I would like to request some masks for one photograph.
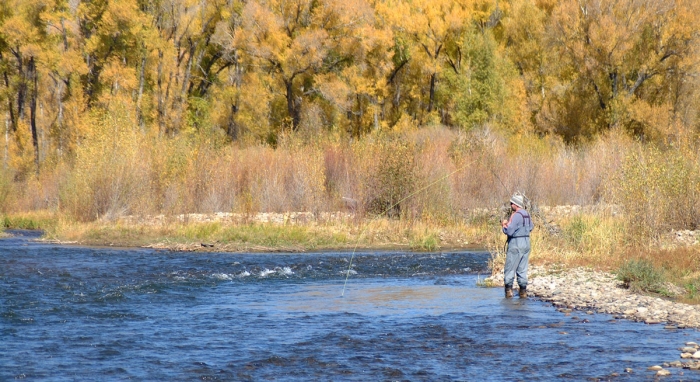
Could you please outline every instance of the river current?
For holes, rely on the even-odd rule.
[[[15,231],[15,237],[0,239],[0,381],[17,379],[61,381],[92,380],[186,381],[199,380],[257,381],[262,380],[424,381],[605,380],[654,380],[654,372],[645,370],[650,366],[679,359],[678,348],[688,341],[700,342],[700,334],[693,330],[666,330],[661,326],[612,319],[609,315],[574,312],[570,317],[556,311],[550,304],[534,299],[503,299],[501,288],[479,288],[476,281],[486,275],[487,252],[408,253],[404,252],[313,253],[293,254],[184,253],[143,249],[89,248],[36,243],[37,232]],[[700,380],[700,372],[687,371],[683,380]]]

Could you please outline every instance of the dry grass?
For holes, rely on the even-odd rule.
[[[275,148],[263,145],[229,145],[207,139],[165,138],[144,135],[137,129],[124,129],[129,121],[102,119],[94,122],[103,126],[77,149],[75,161],[43,169],[39,176],[16,182],[2,180],[11,178],[11,174],[0,178],[0,205],[7,213],[52,208],[83,222],[101,219],[114,220],[126,215],[139,215],[226,212],[248,213],[298,211],[335,211],[349,207],[346,200],[352,199],[359,215],[382,213],[394,205],[393,216],[451,224],[468,218],[472,210],[479,208],[497,208],[514,190],[522,191],[541,204],[596,204],[603,195],[603,183],[621,164],[616,152],[625,145],[619,142],[599,143],[585,150],[569,148],[556,141],[530,137],[508,138],[487,129],[466,134],[442,128],[415,129],[402,133],[379,133],[355,142],[346,142],[330,138],[309,143],[293,137],[286,138]]]
[[[39,228],[46,229],[46,239],[91,245],[152,246],[174,249],[206,250],[201,244],[216,244],[214,250],[246,251],[277,250],[302,251],[328,249],[382,248],[427,251],[468,247],[472,243],[478,242],[480,231],[477,227],[451,226],[437,226],[414,221],[375,217],[359,221],[340,220],[329,222],[309,222],[304,224],[247,223],[197,222],[184,223],[179,221],[168,221],[153,225],[124,224],[103,221],[85,222],[58,220]]]

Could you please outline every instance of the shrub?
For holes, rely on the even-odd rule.
[[[699,294],[700,290],[700,278],[696,278],[687,282],[685,285],[685,288],[688,294],[688,298],[693,299],[698,299],[700,296]]]
[[[399,217],[402,213],[403,202],[414,190],[416,178],[416,151],[413,143],[399,137],[390,137],[370,142],[367,146],[361,147],[358,154],[364,159],[362,176],[366,178],[362,181],[363,189],[363,206],[368,213],[377,215],[386,214],[391,217]]]
[[[0,211],[7,212],[8,208],[8,197],[12,189],[12,182],[13,174],[9,170],[5,169],[0,169]]]
[[[78,220],[88,221],[100,218],[111,220],[134,211],[143,209],[143,203],[150,195],[148,144],[144,139],[144,135],[139,131],[136,124],[125,115],[129,114],[117,112],[108,112],[103,115],[92,115],[96,127],[92,133],[76,151],[75,165],[69,179],[60,187],[59,194],[62,208]]]
[[[438,237],[433,233],[427,233],[423,236],[419,235],[411,240],[410,246],[412,250],[419,251],[425,251],[430,252],[438,250],[440,246],[440,241]]]
[[[631,152],[608,185],[608,196],[613,202],[622,205],[628,216],[629,232],[636,241],[642,243],[650,238],[657,238],[665,231],[672,229],[695,229],[698,222],[697,216],[700,212],[697,207],[700,202],[700,175],[696,163],[696,158],[691,154],[678,149],[661,150],[656,148],[649,148]]]
[[[664,278],[663,273],[658,270],[647,260],[640,259],[636,260],[630,260],[624,263],[619,269],[617,273],[618,280],[622,281],[629,290],[636,291],[658,293],[663,292],[663,288]]]

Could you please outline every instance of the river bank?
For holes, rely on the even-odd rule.
[[[560,313],[574,316],[599,313],[611,314],[615,319],[625,319],[652,324],[663,324],[668,330],[688,328],[700,329],[700,306],[673,301],[671,299],[638,294],[630,291],[611,273],[578,268],[566,269],[555,269],[539,266],[535,266],[530,268],[528,291],[530,296],[552,303]],[[503,286],[503,274],[488,277],[487,282],[494,286]],[[683,293],[682,289],[671,285],[667,287],[678,295]]]

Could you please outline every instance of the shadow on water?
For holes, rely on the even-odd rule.
[[[341,296],[351,253],[261,254],[172,253],[149,250],[121,250],[68,247],[34,243],[28,235],[0,239],[0,380],[19,378],[56,381],[99,380],[357,380],[451,381],[456,380],[654,380],[648,366],[678,359],[677,348],[687,341],[699,341],[698,331],[664,331],[663,327],[613,320],[609,315],[561,314],[547,304],[535,300],[503,299],[501,289],[476,288],[478,273],[485,274],[488,254],[481,252],[423,253],[382,252],[356,253],[345,293]],[[700,380],[700,372],[686,371],[685,380]]]

